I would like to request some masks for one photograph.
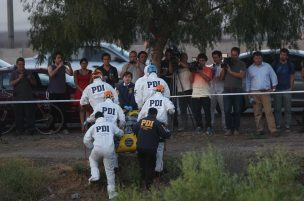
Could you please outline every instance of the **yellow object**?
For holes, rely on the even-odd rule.
[[[129,133],[131,134],[124,134],[121,138],[119,142],[119,144],[116,151],[117,153],[134,152],[136,151],[136,147],[137,139],[136,135],[133,133]]]
[[[139,110],[131,110],[133,111],[129,111],[127,115],[128,116],[137,116],[139,114]]]

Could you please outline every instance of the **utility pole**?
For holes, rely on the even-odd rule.
[[[8,48],[14,48],[14,21],[13,4],[13,0],[7,0],[7,10],[8,26]]]

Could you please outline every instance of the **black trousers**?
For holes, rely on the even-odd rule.
[[[180,124],[184,125],[186,124],[187,118],[188,117],[187,108],[189,107],[192,113],[191,98],[191,96],[187,96],[189,97],[180,97],[179,100],[179,104],[181,119],[184,121]],[[192,90],[187,90],[183,92],[179,92],[178,95],[190,95],[192,94]]]
[[[140,181],[141,185],[143,182],[145,186],[148,190],[153,182],[154,173],[156,162],[156,150],[139,149],[137,150],[138,154],[138,158],[140,169]]]
[[[14,107],[15,117],[16,131],[21,133],[26,130],[31,131],[33,131],[35,127],[35,104],[15,104]]]
[[[202,128],[203,128],[202,116],[201,109],[203,107],[205,115],[205,128],[211,127],[211,102],[209,97],[203,97],[199,98],[192,98],[192,106],[194,115],[197,125],[198,126]]]
[[[63,118],[63,125],[62,129],[67,129],[66,123],[67,121],[66,108],[66,104],[68,103],[54,103],[54,105],[56,105],[61,109],[63,116],[64,120]],[[68,99],[66,94],[62,93],[63,94],[59,93],[50,93],[49,96],[49,100],[66,100]],[[54,126],[53,124],[52,126]]]

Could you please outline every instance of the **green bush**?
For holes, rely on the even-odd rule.
[[[259,152],[254,160],[251,160],[248,169],[248,173],[247,177],[243,179],[243,185],[239,185],[239,193],[238,200],[241,201],[295,201],[300,200],[300,196],[303,195],[303,187],[300,183],[296,178],[299,173],[299,165],[295,165],[295,162],[287,151],[281,148],[276,148],[269,152]]]
[[[0,198],[7,201],[14,200],[38,200],[46,193],[47,189],[48,182],[48,178],[41,169],[31,167],[30,164],[25,161],[21,160],[9,160],[1,163],[0,168]]]
[[[165,185],[160,188],[152,189],[151,192],[142,191],[136,187],[127,188],[121,191],[117,200],[122,201],[128,200],[137,201],[151,200],[154,201],[244,201],[297,201],[303,196],[303,185],[295,178],[299,172],[299,166],[290,156],[286,151],[280,148],[276,148],[270,151],[259,152],[254,159],[248,161],[249,165],[242,168],[245,172],[238,172],[236,175],[234,170],[230,171],[224,161],[226,161],[220,153],[210,146],[206,152],[198,153],[189,153],[184,155],[180,164],[180,173],[179,177],[171,181],[168,186]]]
[[[181,168],[182,174],[179,178],[174,181],[172,181],[170,186],[165,190],[164,196],[164,200],[186,201],[189,200],[207,200],[218,201],[223,200],[227,201],[231,200],[235,201],[234,185],[236,182],[236,177],[232,176],[225,170],[224,161],[221,155],[212,148],[209,148],[206,152],[202,153],[190,153],[183,156]]]

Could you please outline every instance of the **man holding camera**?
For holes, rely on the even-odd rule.
[[[210,94],[209,89],[209,82],[211,81],[212,77],[212,70],[211,68],[206,66],[206,63],[208,59],[206,55],[202,53],[200,53],[197,57],[197,65],[193,70],[192,76],[193,78],[193,83],[192,99],[193,111],[194,115],[197,125],[196,132],[201,132],[203,127],[201,108],[203,107],[205,115],[205,123],[206,133],[207,135],[211,135],[213,134],[213,130],[211,127],[211,112],[210,107],[211,105],[209,95]]]
[[[137,59],[137,52],[135,51],[131,51],[129,54],[129,62],[123,66],[120,76],[122,78],[125,72],[131,72],[133,76],[132,81],[134,83],[136,82],[138,78],[142,77],[144,74],[144,69],[142,69],[138,60]]]
[[[234,46],[231,50],[231,58],[225,60],[222,65],[223,71],[221,72],[220,79],[224,81],[224,93],[242,93],[242,80],[244,79],[246,72],[246,67],[245,63],[239,60],[240,48]],[[242,95],[228,95],[223,97],[224,103],[225,119],[227,131],[225,132],[225,136],[235,135],[239,135],[240,119],[241,108],[242,100]]]

